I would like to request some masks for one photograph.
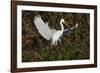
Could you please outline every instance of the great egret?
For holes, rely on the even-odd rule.
[[[57,45],[58,41],[60,42],[60,38],[63,34],[64,31],[69,31],[70,29],[68,29],[64,30],[63,22],[64,24],[65,22],[63,18],[60,20],[61,30],[51,29],[48,24],[49,23],[45,23],[42,19],[40,15],[38,15],[34,17],[34,21],[35,25],[42,37],[46,39],[47,40],[51,40],[51,45]],[[75,28],[73,27],[72,29],[71,27],[71,30]],[[77,24],[76,26],[78,26]]]
[[[52,32],[51,43],[52,41],[51,45],[57,45],[58,40],[60,43],[60,37],[63,35],[64,29],[63,23],[65,23],[64,19],[62,19],[60,20],[61,30],[56,30],[53,34]]]

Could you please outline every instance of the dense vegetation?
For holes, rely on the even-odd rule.
[[[90,32],[89,26],[90,28],[89,14],[85,13],[71,13],[55,12],[49,12],[33,11],[22,11],[22,61],[25,62],[43,61],[48,61],[65,60],[76,60],[85,59],[89,59],[89,44],[90,46],[89,42],[90,38],[89,36]],[[73,26],[77,23],[79,24],[78,28],[77,28],[70,32],[72,33],[69,35],[65,32],[61,39],[62,39],[61,43],[57,43],[59,44],[56,46],[50,46],[51,41],[48,41],[42,37],[36,28],[33,21],[35,16],[37,15],[41,15],[41,16],[44,21],[44,22],[48,22],[49,26],[51,27],[49,28],[61,29],[61,27],[59,23],[61,18],[64,18],[68,25],[64,25],[64,29],[69,28]]]

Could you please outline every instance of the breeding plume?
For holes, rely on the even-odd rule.
[[[60,42],[60,37],[64,34],[62,33],[73,29],[78,26],[76,23],[76,26],[71,28],[72,29],[68,29],[64,30],[63,22],[64,24],[65,22],[63,18],[60,20],[60,22],[61,30],[51,29],[48,24],[49,23],[45,23],[42,19],[40,15],[34,17],[34,21],[35,25],[38,30],[38,31],[41,35],[41,36],[47,40],[51,40],[51,45],[57,45],[58,41]]]

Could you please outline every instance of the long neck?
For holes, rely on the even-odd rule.
[[[64,27],[62,21],[60,21],[61,29],[62,33],[64,31]]]

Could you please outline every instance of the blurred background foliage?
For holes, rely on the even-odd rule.
[[[65,60],[74,60],[89,59],[90,43],[89,45],[90,36],[89,38],[90,31],[88,30],[90,30],[89,26],[90,28],[90,20],[89,22],[90,18],[90,15],[87,13],[72,13],[56,12],[50,12],[34,11],[29,11],[23,10],[22,13],[22,62],[26,62],[43,61],[48,61]],[[43,38],[39,33],[35,26],[33,21],[35,16],[38,15],[40,15],[41,17],[44,21],[44,22],[48,22],[50,28],[61,29],[61,27],[59,23],[61,18],[64,18],[66,22],[69,25],[64,25],[65,30],[66,29],[69,28],[73,26],[77,23],[80,25],[70,33],[72,34],[69,35],[65,32],[63,36],[62,35],[62,40],[60,44],[59,42],[57,46],[50,46],[51,41],[48,41]]]

